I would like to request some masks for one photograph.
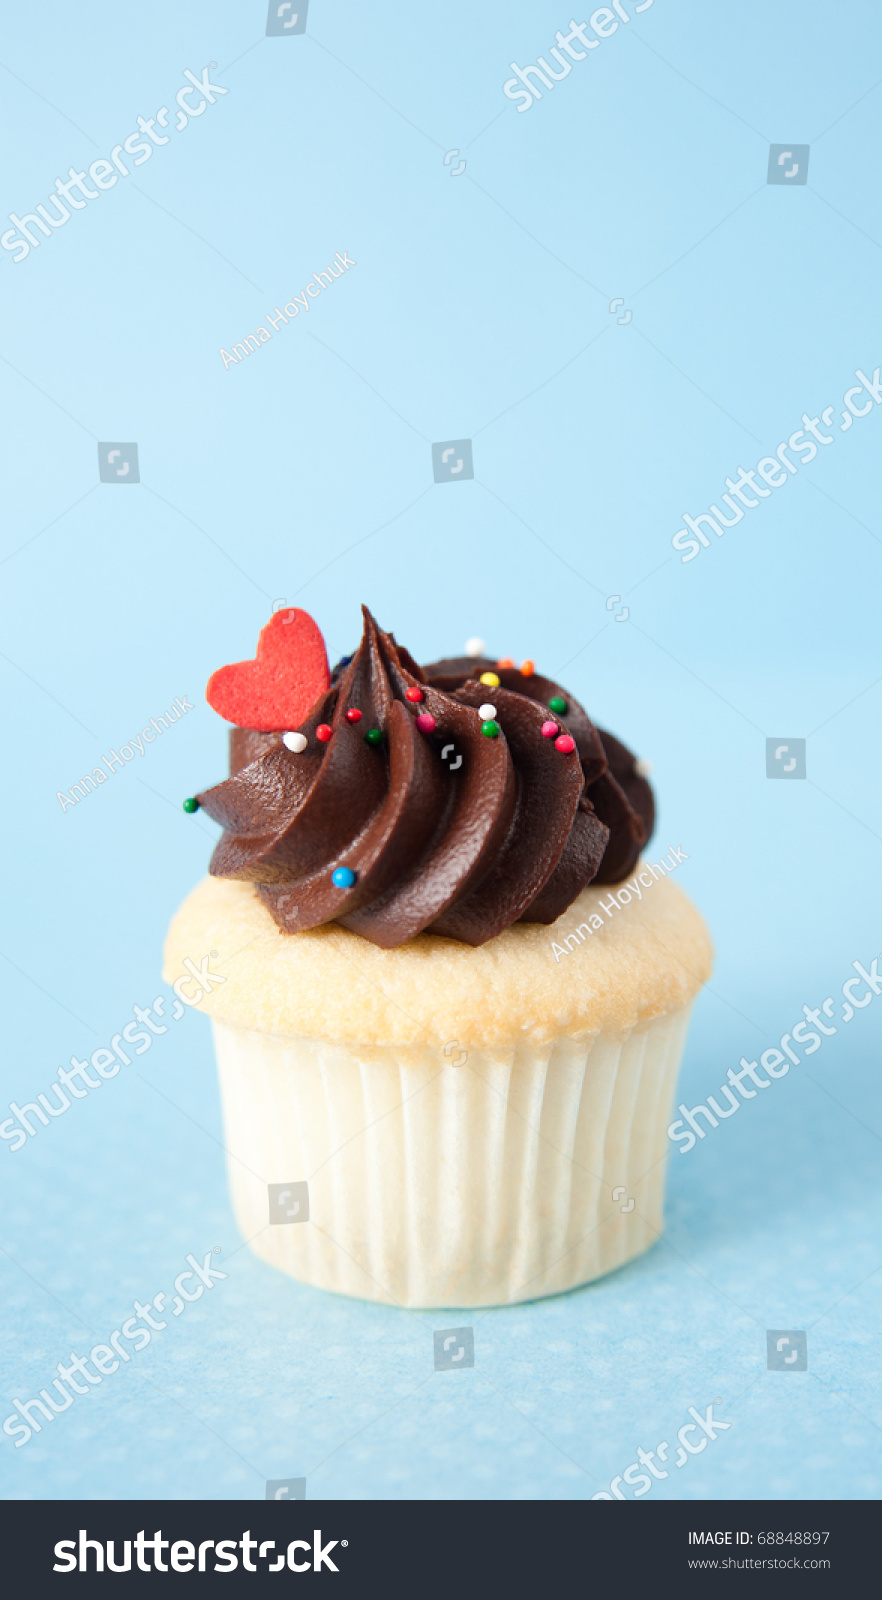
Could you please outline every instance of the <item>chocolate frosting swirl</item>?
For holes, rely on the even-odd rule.
[[[230,778],[196,797],[201,807],[225,829],[211,860],[212,875],[252,881],[280,929],[289,934],[334,920],[383,948],[399,946],[424,930],[479,946],[516,921],[554,922],[589,882],[617,882],[629,874],[653,828],[653,794],[626,746],[594,726],[579,703],[549,679],[469,657],[438,661],[422,670],[364,608],[364,634],[356,654],[336,668],[331,684],[299,729],[308,742],[302,752],[291,752],[278,733],[231,730]],[[577,749],[565,754],[540,729],[552,716]],[[496,708],[499,735],[485,737],[478,708],[489,700]],[[339,887],[332,879],[337,868],[348,868],[355,882]],[[547,702],[557,695],[568,703],[566,714],[550,713]],[[435,720],[431,732],[419,731],[415,718],[427,714]],[[492,670],[501,682],[492,688],[476,680]],[[322,723],[333,729],[326,743],[315,736]],[[379,729],[383,740],[370,745],[364,734]],[[419,703],[406,698],[408,688],[423,691]],[[349,721],[349,710],[361,711],[361,720]]]

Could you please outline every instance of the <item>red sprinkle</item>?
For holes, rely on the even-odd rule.
[[[575,741],[571,736],[564,734],[555,739],[555,748],[564,753],[572,753],[575,749]]]
[[[362,711],[356,708],[350,708],[345,713],[347,721],[351,723],[358,723],[362,718]]]
[[[543,737],[548,738],[555,738],[559,732],[559,728],[557,724],[550,719],[542,723],[541,732]]]
[[[421,732],[426,733],[430,733],[436,728],[436,720],[430,713],[422,713],[416,719],[416,725]]]
[[[416,703],[422,702],[424,698],[424,693],[421,688],[414,686],[406,689],[405,693],[405,697],[408,701]]]
[[[331,739],[333,730],[328,724],[320,724],[316,729],[316,735],[317,739],[323,742],[327,742]]]

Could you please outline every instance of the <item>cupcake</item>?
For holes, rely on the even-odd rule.
[[[242,1233],[260,1257],[303,1281],[338,1292],[413,1307],[473,1307],[531,1300],[585,1283],[643,1252],[661,1232],[667,1124],[692,1001],[711,969],[711,946],[702,918],[662,867],[640,860],[655,823],[646,771],[624,744],[596,726],[569,692],[524,664],[466,656],[420,666],[365,610],[362,643],[330,672],[321,634],[305,611],[277,612],[260,636],[257,659],[222,668],[209,680],[207,699],[232,726],[229,778],[184,803],[222,825],[207,877],[175,914],[166,943],[164,976],[211,1016],[218,1062],[232,1199]],[[211,973],[193,988],[189,973]]]

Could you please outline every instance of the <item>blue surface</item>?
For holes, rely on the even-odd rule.
[[[167,917],[204,869],[213,829],[179,802],[224,771],[226,731],[201,698],[210,670],[249,654],[275,599],[313,610],[334,657],[357,642],[361,599],[424,661],[482,634],[496,652],[532,656],[656,766],[660,848],[679,843],[690,857],[678,876],[712,923],[719,967],[697,1007],[680,1086],[690,1105],[716,1091],[730,1065],[766,1046],[879,951],[879,407],[841,429],[842,395],[878,361],[880,14],[873,5],[656,3],[613,34],[523,114],[501,92],[512,62],[533,64],[569,21],[546,0],[493,9],[311,4],[303,35],[267,39],[262,5],[26,10],[7,18],[3,72],[4,216],[44,202],[58,175],[105,157],[204,67],[229,92],[21,261],[3,252],[3,677],[7,730],[3,1102],[32,1098],[72,1054],[94,1051],[156,994]],[[869,1497],[880,1493],[879,1000],[686,1156],[672,1151],[666,1240],[629,1268],[576,1294],[510,1310],[434,1314],[390,1311],[306,1289],[257,1262],[237,1234],[228,1206],[215,1075],[206,1020],[188,1011],[146,1055],[16,1152],[2,1146],[3,1415],[175,1279],[191,1252],[227,1273],[144,1351],[21,1448],[0,1433],[2,1492],[11,1497],[263,1497],[265,1479],[306,1476],[308,1497],[590,1497],[690,1419],[711,1404],[731,1428],[650,1490],[651,1497]],[[670,539],[735,477],[831,405],[835,442],[686,565]],[[178,697],[195,707],[74,809],[55,798]],[[338,252],[355,262],[298,316],[229,369],[220,355],[288,301]],[[432,1331],[474,1325],[475,1369],[435,1375]],[[767,781],[765,739],[807,738],[807,780]],[[808,1371],[766,1371],[766,1329],[807,1330]],[[137,442],[141,482],[98,483],[98,442]],[[432,443],[472,440],[474,480],[434,484]],[[770,144],[810,146],[808,182],[767,184]]]

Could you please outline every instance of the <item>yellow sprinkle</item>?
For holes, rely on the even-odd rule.
[[[479,681],[484,685],[495,688],[500,686],[500,680],[497,674],[492,672],[486,672],[480,675]]]

